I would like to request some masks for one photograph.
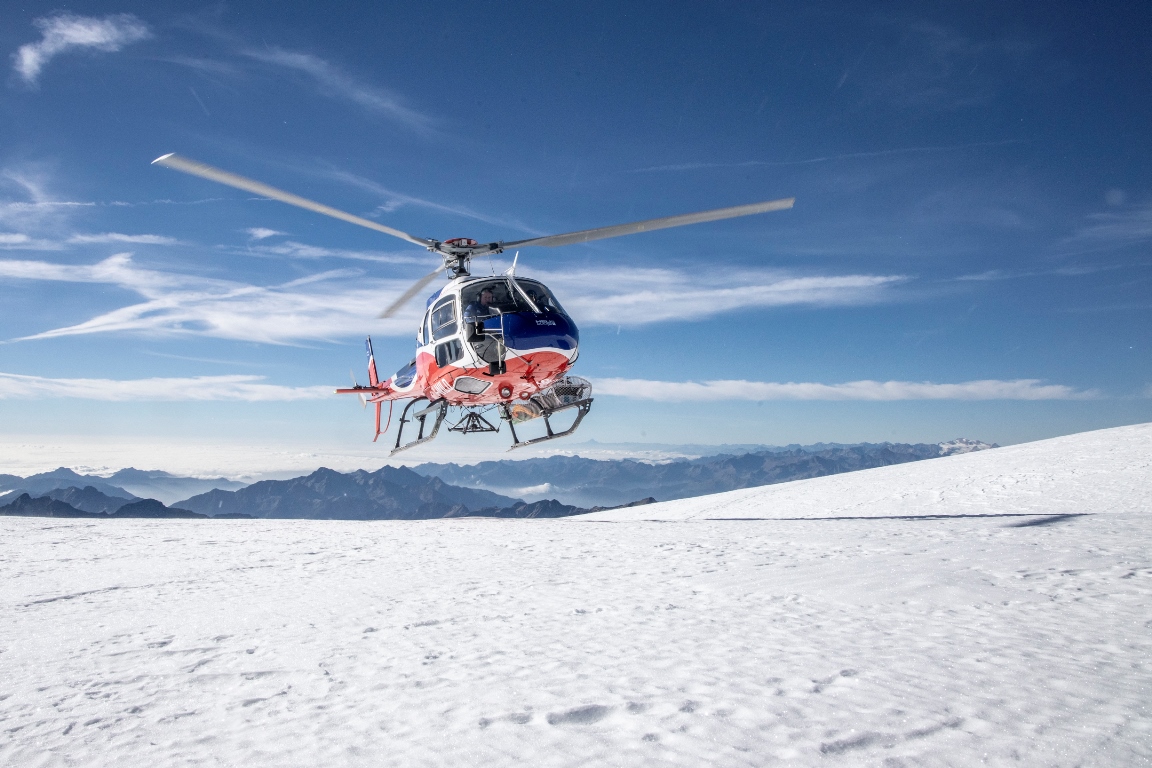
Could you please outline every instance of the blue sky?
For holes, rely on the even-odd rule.
[[[0,97],[0,428],[7,452],[30,440],[188,440],[285,446],[362,444],[371,425],[356,403],[325,394],[363,369],[362,338],[371,333],[382,368],[392,371],[410,358],[420,301],[392,322],[373,317],[433,263],[430,255],[385,236],[149,165],[156,156],[176,151],[421,236],[509,240],[788,196],[797,197],[794,210],[555,249],[525,249],[520,270],[546,280],[583,331],[579,372],[597,385],[597,402],[578,439],[675,443],[935,441],[965,436],[1006,443],[1152,419],[1152,155],[1152,53],[1142,37],[1152,14],[1139,4],[1089,12],[1078,3],[852,4],[692,3],[480,4],[295,4],[31,3],[7,10],[0,35],[7,71]]]

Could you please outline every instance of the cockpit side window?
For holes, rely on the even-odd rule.
[[[438,340],[455,334],[457,330],[455,303],[455,296],[451,296],[443,298],[433,307],[430,317],[430,325],[433,339]]]
[[[461,296],[464,309],[464,322],[474,322],[501,314],[519,311],[516,301],[516,297],[510,295],[509,288],[505,280],[486,280],[468,284],[463,290]]]

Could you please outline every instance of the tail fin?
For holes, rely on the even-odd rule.
[[[375,361],[371,339],[369,336],[366,340],[366,350],[368,358],[368,372],[370,385],[374,387],[379,386],[379,379]],[[377,407],[377,426],[379,426],[379,404]]]

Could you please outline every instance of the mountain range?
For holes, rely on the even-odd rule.
[[[419,519],[463,516],[480,509],[498,510],[513,507],[519,500],[481,489],[455,487],[435,477],[426,477],[403,467],[384,467],[374,472],[361,470],[346,474],[322,467],[309,475],[291,479],[262,481],[234,491],[216,489],[178,502],[179,507],[210,515],[243,513],[261,518],[351,519],[356,520],[392,519]]]
[[[170,508],[155,499],[141,499],[128,502],[111,511],[89,512],[49,495],[33,498],[29,493],[22,493],[9,503],[0,507],[0,516],[92,518],[203,518],[208,516],[182,509]],[[85,491],[100,492],[89,486]],[[92,496],[82,491],[80,495]]]
[[[555,456],[528,460],[483,462],[475,465],[420,464],[412,471],[463,487],[478,488],[530,500],[554,498],[579,507],[618,506],[648,496],[664,501],[927,459],[997,447],[974,440],[960,439],[941,444],[875,444],[774,448],[737,455],[721,455],[653,463],[627,459],[605,460],[586,459],[576,456]]]
[[[0,514],[32,514],[105,517],[195,516],[374,520],[385,519],[420,519],[471,516],[506,517],[559,517],[603,509],[689,497],[896,464],[995,447],[978,441],[962,439],[940,444],[870,444],[772,448],[738,454],[724,454],[656,462],[622,459],[602,460],[568,456],[480,463],[475,465],[433,464],[344,473],[325,468],[290,480],[266,480],[249,485],[225,479],[184,478],[157,471],[123,469],[108,477],[83,475],[65,467],[25,478],[0,474]],[[179,489],[202,491],[181,500],[171,499]],[[165,497],[140,499],[136,492]]]

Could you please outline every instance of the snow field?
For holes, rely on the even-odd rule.
[[[584,520],[680,520],[704,518],[790,518],[1013,514],[1152,513],[1152,423],[1078,434],[972,453],[717,494],[583,516]]]
[[[992,472],[967,462],[999,450],[842,476],[864,478],[827,510],[855,509],[899,484],[882,473],[934,465],[941,497],[925,509],[906,500],[889,515],[849,515],[843,519],[612,521],[561,520],[325,521],[1,519],[0,528],[0,764],[18,766],[200,766],[641,765],[800,766],[1137,765],[1151,763],[1152,552],[1147,503],[1124,498],[1150,455],[1136,440],[1075,484],[1052,481],[1079,499],[1077,508],[1040,504],[1027,475],[1055,471],[1046,440],[1041,469],[1018,457]],[[774,504],[758,516],[804,517]],[[914,473],[905,485],[923,506]]]

